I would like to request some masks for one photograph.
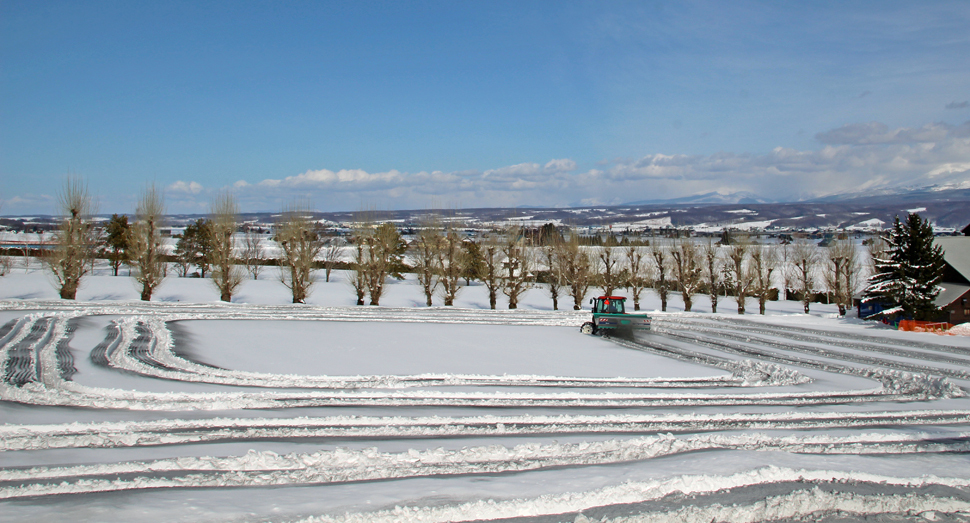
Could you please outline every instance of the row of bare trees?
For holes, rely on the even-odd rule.
[[[643,291],[649,289],[657,293],[662,309],[666,312],[671,292],[679,293],[686,311],[691,311],[695,296],[704,291],[710,297],[711,311],[716,313],[720,297],[729,296],[734,300],[739,314],[745,314],[749,300],[756,300],[760,315],[765,313],[767,303],[781,291],[792,290],[802,302],[807,313],[814,296],[824,289],[824,295],[837,305],[842,315],[851,307],[853,293],[859,289],[862,268],[854,242],[839,239],[826,249],[817,248],[812,242],[798,242],[792,245],[760,245],[742,239],[724,247],[711,240],[705,243],[688,239],[673,240],[653,239],[647,247],[639,246],[582,248],[575,233],[569,232],[569,239],[556,238],[540,248],[540,259],[549,270],[548,287],[554,308],[558,308],[558,299],[564,291],[573,297],[574,309],[578,310],[590,287],[600,287],[605,295],[612,295],[616,289],[626,288],[631,296],[635,310],[639,310]],[[776,283],[779,279],[783,282],[780,291]]]
[[[183,277],[189,264],[198,264],[204,272],[211,266],[211,280],[220,294],[220,299],[229,302],[243,282],[247,271],[256,279],[266,258],[260,237],[254,230],[246,233],[242,255],[243,266],[239,266],[240,257],[234,244],[234,236],[239,226],[239,206],[231,192],[222,192],[213,199],[210,208],[210,218],[194,223],[197,246],[178,252]],[[109,224],[106,252],[116,275],[119,265],[126,263],[132,268],[131,275],[139,288],[141,300],[149,301],[167,275],[167,257],[163,248],[161,229],[165,213],[164,199],[160,191],[152,184],[145,189],[137,204],[132,224],[116,215]],[[58,197],[59,209],[64,217],[55,235],[53,249],[42,258],[62,299],[74,299],[82,280],[92,269],[99,242],[99,233],[94,226],[93,217],[97,209],[84,181],[77,177],[69,177]],[[292,291],[294,303],[304,303],[313,282],[314,263],[324,246],[312,220],[307,217],[308,206],[295,205],[284,211],[277,238],[283,254],[280,280]],[[334,248],[330,255],[334,261],[339,251]]]
[[[650,289],[656,292],[665,311],[672,291],[679,293],[686,311],[692,310],[696,295],[706,291],[714,313],[724,295],[734,299],[739,314],[745,314],[749,298],[757,301],[761,315],[777,290],[775,280],[783,280],[782,291],[793,290],[808,313],[813,297],[822,287],[844,316],[862,280],[860,257],[853,242],[838,239],[825,250],[805,241],[783,246],[758,245],[742,238],[724,246],[708,241],[653,239],[648,246],[584,247],[574,230],[564,235],[553,228],[548,237],[534,238],[519,226],[486,233],[476,243],[466,238],[458,227],[434,217],[421,228],[409,246],[392,223],[378,223],[361,215],[351,237],[348,279],[360,304],[379,305],[389,277],[401,278],[401,272],[412,269],[430,307],[435,294],[452,307],[461,289],[461,280],[480,280],[488,292],[490,308],[496,308],[499,292],[507,298],[509,309],[516,309],[523,294],[535,285],[540,276],[558,310],[560,298],[570,297],[574,309],[579,310],[591,287],[600,287],[607,296],[624,287],[632,297],[634,310],[639,310],[644,291]],[[298,203],[284,209],[274,238],[280,249],[280,282],[291,291],[293,303],[305,303],[315,279],[314,274],[322,258],[327,280],[346,246],[342,240],[321,236],[308,204]],[[90,219],[96,208],[84,182],[70,177],[58,199],[64,218],[56,235],[56,248],[43,258],[63,299],[74,299],[82,278],[90,272],[98,238]],[[261,234],[249,229],[245,234],[241,251],[234,248],[233,237],[239,227],[239,206],[231,193],[223,192],[212,201],[210,217],[205,226],[208,249],[203,267],[211,266],[211,278],[223,301],[230,301],[244,281],[246,270],[255,280],[267,260]],[[141,195],[128,234],[126,258],[144,301],[150,299],[167,274],[160,229],[165,212],[164,199],[153,184]],[[413,267],[403,264],[406,252]]]

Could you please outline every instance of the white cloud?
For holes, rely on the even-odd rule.
[[[935,143],[951,137],[965,137],[970,136],[970,121],[960,126],[954,126],[944,123],[937,123],[927,124],[918,129],[902,128],[891,130],[884,124],[877,122],[863,123],[849,124],[826,132],[817,134],[816,139],[825,144],[834,145],[906,144],[925,143]]]
[[[167,187],[168,191],[189,194],[199,194],[204,188],[202,185],[194,181],[189,182],[181,181],[177,181]]]
[[[279,202],[298,197],[311,197],[322,210],[353,210],[363,205],[391,208],[417,208],[438,205],[470,207],[503,207],[525,205],[563,206],[590,203],[603,204],[678,197],[717,191],[724,193],[747,191],[767,198],[798,199],[862,190],[872,190],[894,186],[968,181],[970,174],[970,122],[959,127],[940,123],[914,128],[891,129],[880,123],[851,124],[817,135],[824,145],[818,150],[800,150],[780,146],[765,154],[721,152],[708,155],[654,154],[637,159],[619,159],[582,171],[572,159],[554,159],[544,163],[528,162],[480,171],[368,172],[360,169],[342,170],[311,170],[281,179],[266,179],[254,185],[242,180],[233,185],[245,202],[262,209],[274,209]]]

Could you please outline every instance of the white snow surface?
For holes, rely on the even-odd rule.
[[[835,307],[815,304],[807,316],[797,302],[770,302],[767,316],[732,314],[730,297],[719,304],[722,314],[709,314],[705,297],[695,297],[694,312],[685,313],[675,293],[665,314],[653,294],[641,305],[653,317],[653,329],[630,340],[581,335],[577,330],[589,311],[553,311],[546,289],[532,288],[516,310],[490,310],[483,286],[464,287],[454,307],[424,307],[424,297],[413,279],[391,283],[380,307],[359,307],[341,272],[316,286],[307,305],[292,305],[273,268],[244,283],[230,304],[221,303],[211,280],[168,277],[152,302],[140,302],[131,278],[110,276],[104,265],[84,281],[76,302],[60,300],[37,263],[0,278],[0,521],[192,521],[411,522],[499,520],[592,522],[844,520],[891,521],[970,520],[970,337],[898,332],[878,324],[837,317]]]

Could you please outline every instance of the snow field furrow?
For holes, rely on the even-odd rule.
[[[81,406],[105,409],[152,410],[214,410],[328,407],[406,407],[547,408],[628,408],[726,406],[789,406],[834,405],[853,403],[891,401],[904,402],[930,400],[948,396],[949,391],[917,390],[895,391],[882,388],[866,391],[755,394],[658,394],[646,395],[611,393],[589,394],[567,393],[554,394],[470,393],[446,393],[435,391],[376,393],[353,392],[327,393],[321,392],[291,393],[277,392],[255,393],[156,393],[94,388],[63,382],[56,387],[46,387],[38,383],[29,383],[21,387],[0,387],[0,399],[28,404],[56,406]]]
[[[970,424],[970,411],[901,411],[897,412],[861,412],[848,415],[837,412],[804,413],[800,412],[672,415],[562,416],[507,416],[411,418],[359,417],[278,419],[274,418],[257,418],[182,420],[143,422],[76,423],[56,425],[0,425],[0,451],[38,450],[61,448],[116,448],[259,439],[292,439],[305,438],[350,439],[448,438],[479,436],[508,436],[586,434],[640,434],[751,430],[813,430],[837,428],[870,428],[899,426],[937,426]]]
[[[185,457],[142,462],[0,470],[0,499],[45,495],[166,487],[228,486],[313,484],[398,479],[429,476],[508,473],[556,467],[603,465],[645,460],[689,452],[720,450],[781,451],[790,453],[876,455],[970,452],[970,439],[965,435],[942,442],[933,440],[927,435],[898,435],[864,434],[849,437],[811,436],[770,437],[762,434],[740,435],[714,435],[686,437],[664,435],[632,439],[568,444],[468,447],[457,450],[437,449],[384,454],[376,449],[352,450],[348,449],[279,455],[275,453],[251,451],[243,456],[223,457]],[[102,476],[137,475],[133,478],[106,480]],[[1,485],[16,482],[21,485]]]
[[[929,374],[938,369],[919,366],[912,366],[889,364],[883,366],[889,369],[867,367],[859,368],[792,356],[769,349],[760,349],[748,344],[744,345],[721,341],[718,335],[710,336],[663,329],[663,333],[667,336],[730,353],[774,362],[801,366],[818,370],[875,379],[881,381],[886,391],[906,391],[919,394],[920,389],[931,396],[937,397],[941,394],[951,397],[958,397],[966,395],[966,391],[943,378],[934,377]],[[800,352],[798,348],[778,344],[772,347],[778,350]],[[820,358],[830,357],[807,349],[805,352],[816,354]],[[846,360],[851,358],[833,354],[833,358]],[[929,370],[926,374],[911,371]],[[874,361],[869,365],[877,365]],[[903,372],[894,368],[899,367]]]
[[[133,335],[123,336],[120,344],[110,349],[113,358],[98,358],[96,362],[143,375],[166,379],[229,385],[272,388],[339,389],[426,387],[433,386],[510,386],[591,388],[612,387],[641,388],[684,388],[748,386],[743,376],[696,378],[589,378],[546,376],[477,376],[455,375],[377,376],[317,376],[272,374],[221,369],[202,365],[176,355],[166,318],[133,317],[115,321],[107,334],[105,347],[112,347],[108,339],[113,339],[119,331],[132,328],[143,337],[141,343],[150,348],[137,355]],[[136,325],[128,328],[133,321]]]
[[[117,391],[82,386],[59,379],[55,348],[66,333],[67,316],[43,318],[32,326],[33,336],[47,338],[48,356],[37,360],[37,377],[43,377],[42,386],[4,387],[0,392],[0,399],[45,405],[75,405],[105,408],[176,410],[191,409],[333,407],[396,407],[409,406],[486,407],[623,408],[689,406],[794,405],[825,405],[886,400],[903,401],[925,400],[958,395],[960,391],[942,384],[929,383],[930,387],[919,387],[926,382],[894,376],[896,386],[887,387],[887,380],[883,379],[884,388],[871,391],[847,391],[788,394],[658,394],[646,395],[607,393],[601,394],[574,394],[444,393],[436,391],[378,393],[372,392],[239,393],[148,393],[133,391]],[[132,358],[128,349],[136,339],[141,344],[158,345],[158,336],[147,336],[153,329],[147,328],[134,316],[117,321],[118,343],[108,347],[106,358],[111,366],[143,374],[170,373],[175,380],[179,372],[146,364],[138,358]],[[164,322],[155,322],[154,330],[164,329]],[[146,348],[144,352],[147,356],[158,349]],[[3,347],[4,354],[11,352],[8,344]],[[31,342],[29,334],[20,343]],[[172,338],[162,336],[168,346]],[[32,349],[41,341],[30,344]]]
[[[938,343],[929,343],[910,340],[895,340],[890,337],[871,336],[857,333],[848,333],[831,330],[810,329],[806,328],[786,325],[770,325],[758,322],[749,321],[728,317],[718,317],[717,321],[736,325],[742,327],[750,326],[780,333],[798,333],[817,338],[837,339],[853,343],[864,342],[874,347],[895,346],[906,349],[918,348],[933,352],[947,352],[966,356],[970,356],[970,347],[963,347]]]
[[[658,342],[655,337],[648,340],[643,339],[629,340],[617,337],[606,337],[612,342],[620,346],[696,364],[709,366],[729,371],[744,384],[751,386],[771,386],[796,385],[811,382],[810,378],[794,370],[774,364],[747,359],[741,361],[718,357]]]
[[[823,331],[810,331],[804,334],[796,329],[775,328],[755,323],[748,323],[736,321],[728,323],[727,325],[708,322],[699,322],[691,323],[681,320],[664,319],[659,325],[677,325],[679,329],[709,332],[730,332],[736,335],[750,336],[755,333],[761,335],[761,339],[770,339],[767,337],[781,337],[785,339],[816,344],[822,343],[830,346],[866,352],[874,352],[903,358],[959,365],[970,365],[970,349],[966,349],[941,345],[930,349],[926,347],[917,350],[912,347],[896,347],[889,343],[884,342],[880,344],[869,342],[854,341],[842,336],[827,334]],[[939,352],[955,353],[965,357],[953,357]]]
[[[0,400],[66,408],[33,410],[31,420],[117,419],[118,413],[81,412],[77,407],[130,411],[133,421],[0,425],[0,452],[22,466],[0,468],[0,499],[15,500],[2,508],[60,506],[74,498],[54,499],[54,495],[154,490],[126,498],[132,505],[159,499],[206,503],[190,494],[163,494],[159,489],[211,488],[213,496],[248,496],[220,492],[231,487],[312,487],[278,490],[284,497],[335,493],[373,488],[365,481],[401,482],[392,498],[412,506],[371,512],[359,502],[345,515],[330,509],[290,510],[287,517],[322,514],[307,521],[453,521],[527,517],[581,521],[580,511],[604,521],[751,520],[823,517],[838,509],[861,516],[939,511],[951,517],[970,514],[970,478],[898,478],[868,474],[859,470],[951,470],[959,470],[970,451],[970,413],[962,390],[940,375],[963,380],[969,349],[729,319],[658,313],[653,332],[634,341],[611,339],[620,346],[722,371],[704,377],[616,378],[590,378],[567,375],[430,374],[321,376],[261,373],[209,366],[178,353],[170,322],[188,320],[379,322],[579,327],[589,312],[275,306],[225,304],[12,302],[0,304],[0,310],[39,310],[0,327]],[[222,392],[148,392],[168,385],[157,379],[266,389]],[[90,350],[90,361],[110,372],[79,365],[88,385],[71,381],[74,350]],[[433,481],[450,490],[416,503],[406,489]],[[436,387],[545,387],[551,392],[454,391]],[[535,478],[590,491],[555,495],[561,487],[514,490]],[[275,409],[256,418],[213,418],[212,410]],[[752,466],[775,463],[816,465],[814,459],[845,472]],[[654,391],[568,391],[573,388],[661,389]],[[926,410],[892,411],[914,401],[929,402]],[[629,513],[596,508],[645,503]],[[768,490],[765,496],[738,495],[730,489]],[[482,408],[507,409],[508,415],[479,416]],[[340,353],[342,369],[363,356]],[[172,411],[211,411],[184,415],[187,419],[166,419]],[[390,326],[393,332],[425,333],[414,326]],[[92,315],[120,317],[79,323],[76,318]],[[530,491],[522,500],[486,501],[486,496],[504,499]],[[739,387],[785,387],[763,393]],[[473,447],[456,448],[465,437],[476,441]],[[838,376],[872,378],[873,389],[858,380]],[[199,340],[220,333],[213,324]],[[832,373],[811,372],[816,384],[797,367]],[[447,448],[433,448],[436,439],[449,440]],[[386,415],[408,413],[410,408],[424,417]],[[704,391],[712,387],[733,387],[734,391]],[[197,457],[198,452],[221,453],[219,457]],[[640,409],[608,415],[614,408]],[[669,368],[697,370],[677,362]],[[319,407],[343,410],[284,410]],[[635,355],[654,365],[654,356]],[[393,507],[381,498],[374,507]],[[332,416],[363,412],[374,416]],[[109,324],[100,334],[92,325]],[[253,518],[280,520],[265,513]],[[295,417],[301,412],[321,417]]]
[[[942,478],[934,476],[899,478],[881,475],[824,470],[799,470],[769,466],[726,476],[710,475],[686,475],[660,480],[626,483],[585,492],[574,492],[507,501],[481,500],[454,505],[402,507],[379,511],[324,515],[300,519],[298,523],[437,523],[525,518],[580,513],[594,508],[656,501],[676,495],[683,505],[683,512],[667,511],[656,519],[614,519],[605,521],[675,521],[777,521],[845,508],[863,516],[881,514],[919,514],[936,511],[949,514],[970,512],[970,501],[930,495],[906,494],[857,496],[851,493],[828,495],[821,494],[815,486],[833,483],[850,486],[854,484],[870,486],[877,488],[886,486],[913,489],[941,486],[966,491],[970,486],[970,481],[960,478]],[[787,500],[784,496],[773,496],[761,504],[723,507],[723,512],[714,505],[707,507],[716,510],[710,520],[701,512],[692,512],[691,499],[742,488],[784,483],[804,483],[807,488],[795,490]],[[577,522],[590,520],[576,517]],[[695,514],[704,518],[691,518]]]
[[[942,367],[933,367],[926,365],[908,363],[889,359],[852,354],[842,351],[799,344],[791,342],[781,343],[770,338],[755,335],[748,332],[734,332],[733,330],[706,328],[695,326],[685,326],[681,328],[671,329],[664,327],[657,331],[665,333],[675,333],[681,336],[686,336],[683,332],[698,333],[704,335],[707,339],[720,338],[752,344],[756,344],[773,349],[794,352],[830,359],[840,360],[867,365],[872,365],[910,372],[930,374],[936,374],[959,379],[970,379],[970,372]],[[946,357],[932,358],[915,356],[904,351],[894,351],[886,350],[881,352],[895,356],[928,361],[936,361],[953,365],[969,365],[970,361]],[[862,350],[849,344],[840,344],[846,348]],[[803,339],[799,337],[790,339]]]
[[[178,304],[155,302],[134,302],[121,305],[106,305],[95,303],[52,301],[10,302],[0,303],[0,310],[28,310],[63,311],[88,315],[147,315],[154,316],[165,315],[177,319],[191,320],[220,319],[257,320],[263,319],[290,320],[421,323],[445,323],[499,325],[578,326],[587,319],[588,313],[581,311],[548,311],[523,309],[510,311],[485,309],[421,308],[362,307],[358,308],[319,307],[302,305],[272,306],[224,304]]]

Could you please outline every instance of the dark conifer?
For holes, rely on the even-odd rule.
[[[944,269],[942,249],[933,243],[933,227],[916,213],[909,213],[905,224],[901,223],[897,215],[892,229],[886,238],[888,249],[879,257],[874,260],[875,273],[870,279],[864,294],[865,301],[880,303],[886,308],[878,315],[887,317],[898,316],[920,320],[935,320],[940,311],[933,302],[940,291],[939,285]]]

